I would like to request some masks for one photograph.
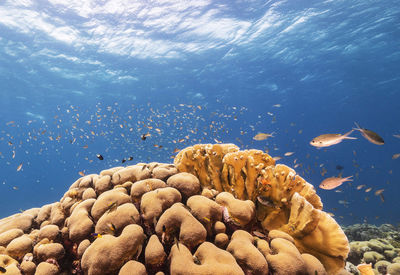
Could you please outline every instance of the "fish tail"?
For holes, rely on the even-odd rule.
[[[353,175],[343,178],[343,181],[353,181],[352,177],[354,176]]]
[[[351,128],[354,130],[356,130],[361,131],[362,129],[357,122],[354,122],[356,126],[356,128]]]
[[[354,137],[349,137],[349,135],[355,130],[353,129],[343,135],[342,136],[343,139],[358,139]]]

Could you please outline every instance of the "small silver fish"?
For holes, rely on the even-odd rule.
[[[356,139],[358,138],[350,137],[348,136],[355,130],[352,130],[342,135],[340,134],[324,134],[317,137],[312,140],[311,140],[310,144],[315,147],[326,147],[331,146],[337,144],[341,142],[345,139]]]
[[[357,130],[360,131],[361,135],[370,142],[377,145],[383,145],[384,143],[384,142],[383,138],[376,133],[370,130],[363,128],[362,128],[355,122],[354,122],[357,128],[353,128],[353,130]]]

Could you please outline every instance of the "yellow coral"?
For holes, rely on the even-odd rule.
[[[267,154],[259,150],[249,150],[239,151],[238,147],[232,144],[200,144],[184,149],[178,154],[174,161],[178,171],[191,173],[198,177],[202,187],[232,193],[235,198],[244,200],[249,199],[257,204],[257,217],[265,230],[281,229],[293,237],[296,245],[302,253],[309,253],[317,257],[324,265],[329,274],[333,274],[343,267],[349,251],[348,241],[340,227],[328,214],[322,211],[323,205],[313,186],[301,177],[292,169],[284,165],[275,165],[275,161]]]
[[[243,199],[250,199],[254,200],[257,194],[258,184],[257,179],[261,171],[266,167],[275,165],[275,161],[267,154],[259,150],[246,150],[226,154],[223,159],[222,179],[224,190],[232,193],[236,198]]]
[[[236,198],[243,199],[249,199],[254,200],[257,194],[257,178],[260,174],[261,170],[266,167],[275,165],[275,161],[267,154],[259,150],[251,150],[239,151],[239,148],[233,144],[200,144],[186,148],[179,152],[174,161],[174,163],[180,172],[188,172],[193,174],[198,177],[203,188],[213,188],[220,192],[225,191],[232,193]]]
[[[188,147],[180,151],[174,160],[174,163],[180,172],[187,172],[196,176],[200,181],[203,188],[214,188],[219,191],[223,191],[221,184],[222,161],[223,157],[228,153],[238,151],[239,149],[235,144],[197,144],[192,147]]]
[[[258,192],[259,194],[259,199],[266,198],[270,203],[267,205],[259,203],[257,216],[267,230],[277,229],[284,224],[288,223],[290,212],[290,206],[288,203],[291,199],[294,193],[297,192],[309,202],[316,209],[322,209],[322,203],[313,186],[297,175],[294,170],[284,165],[279,164],[277,165],[268,167],[262,170],[261,185]]]

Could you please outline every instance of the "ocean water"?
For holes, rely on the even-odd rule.
[[[400,139],[392,135],[400,135],[400,10],[398,1],[333,0],[323,1],[213,1],[209,0],[165,1],[78,1],[54,0],[44,1],[14,0],[1,2],[0,8],[0,218],[22,210],[58,201],[80,174],[98,173],[109,167],[155,161],[171,163],[176,150],[198,143],[234,143],[242,148],[268,150],[271,156],[283,158],[277,162],[292,166],[302,177],[315,186],[327,212],[331,212],[341,225],[359,222],[397,224],[400,220],[400,158],[394,160],[392,155],[400,153]],[[322,150],[308,144],[316,136],[328,133],[344,133],[354,128],[354,121],[384,137],[385,144],[381,146],[370,143],[357,132],[352,134],[358,140],[347,140]],[[323,178],[340,175],[353,176],[355,180],[332,190],[323,190],[318,187]],[[274,133],[273,137],[258,142],[252,138],[258,133]],[[98,159],[95,154],[101,154],[104,160]],[[295,152],[290,156],[283,156],[287,152]],[[374,194],[384,188],[380,196]],[[140,138],[149,133],[145,141]]]

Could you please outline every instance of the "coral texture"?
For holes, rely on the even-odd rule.
[[[194,146],[186,148],[179,152],[174,161],[178,171],[191,173],[199,178],[203,188],[214,189],[231,193],[235,199],[249,199],[256,204],[257,219],[261,222],[263,228],[268,231],[278,229],[286,232],[294,238],[296,245],[302,253],[308,253],[318,258],[324,265],[328,272],[334,274],[343,268],[350,249],[347,238],[340,226],[326,213],[322,211],[322,203],[313,186],[302,178],[292,169],[284,165],[275,165],[275,161],[267,154],[259,150],[247,150],[241,151],[234,144],[199,144]],[[243,219],[231,219],[238,224],[243,226]]]
[[[160,163],[141,163],[125,167],[115,167],[77,179],[58,202],[27,210],[21,213],[0,220],[0,268],[10,274],[132,274],[221,274],[316,274],[335,274],[343,271],[344,261],[347,255],[347,240],[335,221],[321,210],[323,205],[311,185],[295,174],[294,170],[282,165],[276,165],[270,156],[258,150],[239,151],[238,147],[232,144],[216,144],[212,145],[197,145],[182,150],[175,160],[175,165]],[[381,248],[384,255],[395,260],[396,256],[381,241],[370,244]],[[396,268],[381,261],[379,266],[388,270]]]

